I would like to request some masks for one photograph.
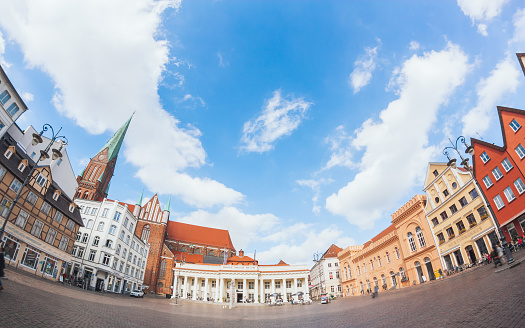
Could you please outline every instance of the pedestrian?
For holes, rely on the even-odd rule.
[[[497,255],[502,266],[503,260],[503,251],[499,244],[496,247]]]
[[[374,287],[374,291],[375,297],[378,297],[378,291],[379,289],[377,285]]]
[[[422,277],[423,283],[427,281],[427,278],[423,275]]]

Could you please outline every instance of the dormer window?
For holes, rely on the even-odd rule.
[[[26,167],[27,167],[27,160],[21,160],[23,161],[19,164],[18,169],[21,172],[23,172]]]
[[[53,195],[53,200],[58,201],[60,194],[61,194],[59,190],[56,190]]]
[[[36,183],[42,187],[45,187],[47,180],[48,179],[41,174],[39,174],[36,180]]]
[[[490,159],[490,158],[486,152],[484,150],[483,152],[480,156],[480,157],[483,162],[483,163],[487,163]]]
[[[439,174],[437,170],[434,170],[433,173],[436,178]]]
[[[10,159],[10,158],[14,152],[15,151],[15,147],[13,146],[9,146],[7,150],[6,150],[4,154],[5,158]]]
[[[73,203],[71,203],[69,207],[69,211],[73,213],[75,208],[75,204]]]
[[[520,129],[521,125],[515,120],[517,119],[513,119],[510,123],[509,125],[512,129],[515,133],[516,132]]]

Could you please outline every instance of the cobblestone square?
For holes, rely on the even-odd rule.
[[[377,300],[367,296],[338,299],[327,305],[320,304],[271,307],[260,305],[240,305],[230,310],[221,304],[208,304],[190,301],[179,301],[179,305],[173,305],[174,300],[147,294],[143,299],[120,295],[93,292],[48,281],[36,276],[8,267],[6,273],[9,279],[3,281],[5,289],[0,294],[0,327],[239,327],[523,327],[525,323],[525,264],[497,273],[491,264],[444,279],[405,289],[379,293]]]

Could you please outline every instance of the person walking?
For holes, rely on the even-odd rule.
[[[497,255],[499,258],[501,265],[503,264],[503,251],[499,244],[496,247]]]
[[[379,289],[377,285],[374,287],[374,290],[375,298],[379,297],[378,296],[378,291]]]

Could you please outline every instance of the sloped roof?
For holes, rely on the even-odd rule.
[[[372,243],[377,241],[395,230],[395,224],[392,224],[389,226],[377,235],[363,245],[364,246],[363,249],[371,245]]]
[[[334,244],[332,244],[325,253],[324,252],[323,258],[328,258],[337,257],[337,255],[341,250],[342,252],[342,248],[339,247]]]
[[[201,254],[190,254],[185,252],[179,251],[173,251],[173,250],[171,251],[176,261],[180,261],[184,259],[185,263],[203,263],[203,255]]]
[[[101,149],[99,152],[107,148],[108,149],[107,154],[107,160],[108,162],[114,158],[118,153],[123,142],[126,133],[133,115],[116,131],[116,132]]]
[[[281,266],[288,266],[290,265],[286,263],[282,260],[280,260],[280,262],[276,265]]]
[[[167,230],[167,237],[172,240],[189,243],[203,245],[221,247],[235,250],[230,237],[228,230],[217,229],[172,221],[168,221]]]
[[[255,262],[254,259],[248,256],[243,256],[241,257],[236,255],[227,259],[228,264],[229,263],[232,262],[246,262],[253,263]]]

